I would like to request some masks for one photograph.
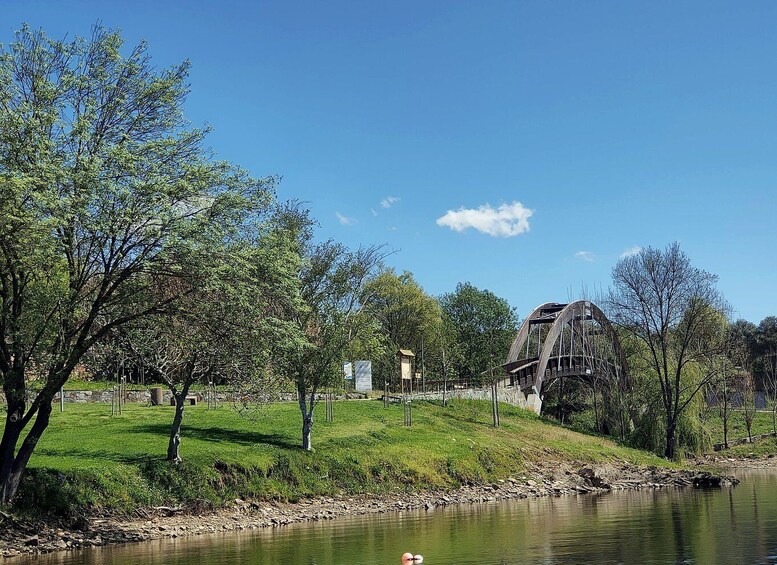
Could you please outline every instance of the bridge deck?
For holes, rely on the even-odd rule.
[[[564,356],[550,357],[548,362],[543,381],[548,381],[558,378],[565,377],[589,380],[596,375],[596,369],[593,365],[591,357],[583,356]],[[538,356],[515,361],[504,366],[507,373],[503,381],[510,386],[519,386],[524,390],[531,388],[536,380],[536,372],[539,361]]]

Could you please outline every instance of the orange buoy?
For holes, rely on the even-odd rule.
[[[407,552],[403,554],[401,558],[403,563],[410,562],[414,561],[414,555],[411,553]]]

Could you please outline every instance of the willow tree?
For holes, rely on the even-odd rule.
[[[228,163],[214,161],[202,144],[208,130],[194,128],[184,119],[182,108],[187,92],[188,62],[158,71],[151,63],[144,43],[126,51],[119,34],[96,26],[90,38],[65,42],[52,39],[25,26],[7,48],[0,51],[0,376],[8,405],[0,448],[0,504],[8,503],[18,489],[21,476],[37,443],[49,423],[52,399],[90,348],[111,331],[144,316],[156,314],[178,298],[177,293],[158,295],[152,290],[168,278],[178,276],[174,255],[184,247],[206,248],[210,243],[222,241],[226,232],[240,228],[247,211],[268,206],[272,200],[273,179],[256,181]],[[28,403],[28,381],[34,378],[42,385]]]
[[[725,304],[716,287],[717,276],[692,266],[687,255],[680,250],[679,244],[675,243],[664,249],[643,248],[638,254],[620,260],[613,269],[613,284],[608,301],[615,321],[629,334],[643,345],[644,359],[649,375],[657,381],[664,426],[664,455],[669,458],[675,458],[678,425],[685,411],[704,387],[714,379],[720,366],[718,362],[724,351],[727,323],[724,316]]]

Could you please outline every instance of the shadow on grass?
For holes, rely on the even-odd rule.
[[[163,424],[146,424],[132,427],[132,432],[140,434],[150,434],[159,437],[159,442],[144,442],[157,453],[148,453],[140,452],[135,448],[129,452],[121,452],[121,446],[117,446],[115,451],[107,449],[99,449],[68,446],[59,448],[55,447],[45,447],[38,448],[37,453],[41,455],[56,457],[68,456],[96,460],[103,460],[131,464],[164,460],[171,426]],[[183,444],[190,438],[215,443],[231,443],[244,446],[264,444],[294,450],[301,449],[298,443],[286,437],[276,434],[265,434],[247,431],[239,431],[215,427],[200,427],[184,425],[181,432]]]
[[[181,431],[182,442],[188,438],[211,442],[226,442],[241,445],[252,445],[263,444],[292,449],[298,448],[298,444],[287,437],[277,434],[265,434],[257,432],[235,430],[216,427],[210,427],[192,426],[184,424]],[[169,437],[171,426],[163,424],[145,424],[133,427],[133,431],[140,433],[145,433]]]
[[[85,460],[105,460],[119,463],[132,464],[143,463],[162,460],[167,458],[161,453],[154,454],[148,453],[122,453],[113,451],[94,449],[68,447],[59,449],[53,448],[40,448],[35,452],[41,455],[53,457],[62,457],[64,456],[81,458]]]
[[[479,410],[466,409],[466,410],[459,407],[455,407],[448,412],[442,412],[442,417],[460,423],[468,423],[476,425],[486,425],[492,423],[486,418],[491,416],[490,408],[487,414],[484,410],[482,415]],[[447,409],[451,409],[450,405]]]

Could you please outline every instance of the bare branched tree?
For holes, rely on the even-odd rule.
[[[735,383],[740,401],[740,412],[744,421],[748,436],[748,441],[752,443],[752,426],[756,414],[755,383],[752,375],[749,371],[739,367],[737,370]]]
[[[716,364],[711,361],[723,351],[726,306],[716,287],[716,276],[692,266],[689,259],[676,242],[665,249],[644,248],[637,254],[620,260],[613,269],[613,286],[609,298],[609,304],[616,322],[645,345],[646,360],[659,384],[665,425],[665,457],[674,458],[676,454],[676,434],[680,416],[696,395],[716,374]],[[689,382],[685,370],[692,365],[701,368],[701,376]]]

